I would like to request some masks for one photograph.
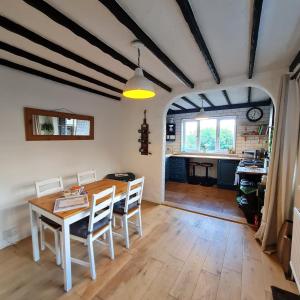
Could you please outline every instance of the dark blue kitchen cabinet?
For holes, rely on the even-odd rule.
[[[237,160],[218,160],[217,175],[217,184],[219,187],[233,189],[234,187],[235,176],[237,165],[238,167],[239,161]]]
[[[183,182],[187,182],[187,163],[185,158],[179,157],[170,157],[168,160],[169,175],[168,177],[170,181]]]
[[[170,158],[168,157],[166,157],[165,160],[165,182],[169,181],[169,175],[170,171],[169,162]]]

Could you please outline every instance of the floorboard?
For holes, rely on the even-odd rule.
[[[63,292],[63,271],[55,265],[55,259],[51,252],[47,250],[41,253],[41,259],[38,264],[32,261],[31,239],[27,238],[12,246],[0,251],[0,299],[11,300],[31,299],[88,300],[129,299],[174,300],[178,299],[233,300],[270,300],[270,285],[274,285],[292,292],[297,293],[295,283],[286,280],[279,264],[274,256],[268,256],[262,253],[258,244],[253,237],[254,231],[246,225],[234,223],[161,205],[144,202],[142,207],[144,234],[142,239],[131,229],[131,246],[129,250],[125,249],[123,240],[119,238],[114,239],[116,257],[114,261],[109,260],[108,251],[105,247],[95,244],[97,280],[91,280],[88,268],[72,264],[73,288],[68,294]],[[72,255],[80,258],[87,259],[87,249],[80,243],[72,242]]]
[[[237,192],[233,190],[219,188],[215,186],[209,187],[184,183],[172,182],[167,182],[165,189],[165,204],[198,213],[223,219],[227,219],[233,221],[246,224],[247,223],[243,213],[239,208],[235,200]]]

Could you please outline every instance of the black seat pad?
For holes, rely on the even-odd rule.
[[[125,200],[122,200],[114,204],[113,212],[115,213],[122,214],[122,215],[125,214],[125,210],[124,212],[125,206]],[[128,206],[128,210],[130,210],[130,209],[138,207],[138,201],[137,201],[133,203]]]
[[[42,216],[40,217],[41,221],[54,228],[54,229],[58,229],[62,227],[61,226],[52,220],[44,216]]]
[[[70,230],[70,234],[86,239],[89,233],[88,229],[89,221],[89,216],[87,217],[72,224],[71,223]],[[110,218],[106,217],[105,218],[99,221],[93,225],[93,233],[104,226],[109,224],[109,219]]]
[[[198,164],[201,166],[204,167],[213,167],[213,163],[203,162]]]

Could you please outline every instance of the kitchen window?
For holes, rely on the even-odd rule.
[[[200,120],[188,119],[190,120],[182,120],[182,130],[181,147],[183,152],[204,152],[214,153],[227,152],[230,150],[235,150],[236,132],[236,119],[233,117],[223,117],[221,118],[212,118]]]

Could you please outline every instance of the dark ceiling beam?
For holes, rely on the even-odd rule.
[[[216,106],[208,99],[206,95],[202,93],[203,94],[199,94],[200,98],[205,101],[206,101],[206,103],[212,107]]]
[[[112,99],[117,100],[121,100],[120,97],[119,97],[102,92],[76,83],[57,77],[28,67],[23,65],[17,64],[13,62],[3,59],[0,58],[0,65],[1,65],[17,70],[33,75],[46,79],[66,85],[95,94],[103,96]]]
[[[184,107],[178,104],[174,103],[172,103],[172,105],[178,108],[183,111],[184,111],[188,110]]]
[[[99,0],[118,20],[122,24],[130,30],[136,37],[140,41],[146,46],[150,52],[154,55],[172,72],[173,72],[178,79],[187,86],[194,89],[194,84],[171,60],[155,43],[139,26],[126,12],[115,0]]]
[[[194,108],[199,109],[200,109],[200,107],[186,97],[184,96],[180,98],[182,99],[187,103],[188,103],[194,107]]]
[[[262,10],[263,0],[254,0],[253,3],[253,11],[252,24],[252,28],[250,44],[250,52],[249,63],[248,78],[251,79],[253,75],[254,70],[255,58],[257,46],[258,37],[260,22],[261,12]]]
[[[213,77],[217,84],[219,84],[221,80],[211,56],[208,49],[203,37],[196,20],[191,7],[188,0],[176,0],[177,4],[178,4],[185,19],[186,23],[187,23],[194,38],[205,60],[213,76]]]
[[[78,63],[96,71],[122,83],[126,83],[128,80],[96,64],[68,50],[54,43],[39,35],[7,18],[3,16],[0,16],[0,26],[11,32],[12,32],[25,38],[52,51],[57,53]]]
[[[248,95],[247,100],[248,98],[248,103],[252,102],[251,101],[252,92],[252,88],[250,87],[248,87]]]
[[[103,52],[110,56],[114,59],[133,70],[137,69],[137,65],[115,50],[109,46],[85,29],[72,20],[50,5],[42,0],[23,0],[24,2],[33,7],[45,15],[58,24],[68,29],[76,35],[80,37]],[[157,85],[169,92],[173,91],[171,88],[161,81],[144,70],[144,76]]]
[[[233,104],[229,105],[216,106],[212,107],[207,107],[203,109],[206,111],[214,111],[232,109],[247,108],[254,107],[269,106],[272,104],[272,100],[270,99],[266,100],[264,100],[256,102],[246,103]],[[171,110],[171,112],[168,111],[168,114],[170,114],[195,113],[200,111],[200,109],[186,109],[185,111],[177,110]]]
[[[118,93],[122,93],[122,90],[110,85],[93,78],[85,75],[73,70],[68,68],[52,62],[48,60],[38,56],[30,53],[21,49],[0,41],[0,49],[4,50],[15,55],[22,57],[29,60],[40,64],[45,66],[56,70],[70,75],[97,85]]]
[[[231,105],[231,103],[230,99],[226,90],[222,90],[222,92],[226,101],[227,101],[228,105]]]
[[[299,51],[293,60],[290,66],[289,67],[289,72],[294,72],[294,71],[298,64],[299,66],[300,62],[300,51]]]
[[[293,80],[297,78],[300,72],[300,68],[299,67],[298,71],[297,71],[291,76],[291,80]]]

